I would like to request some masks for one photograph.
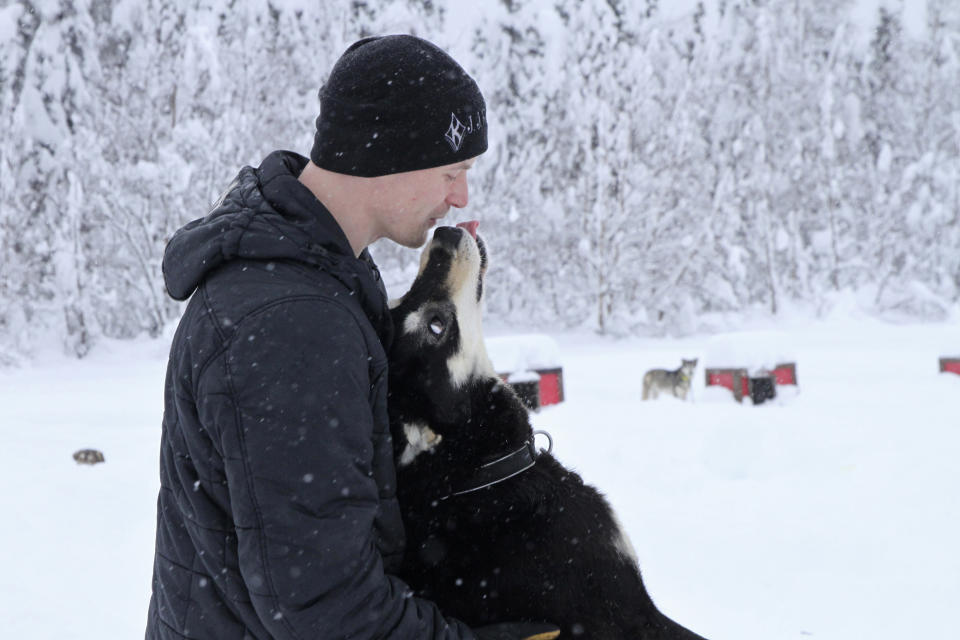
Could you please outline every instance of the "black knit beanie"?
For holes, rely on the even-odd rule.
[[[442,166],[471,158],[487,150],[485,103],[476,82],[446,53],[428,41],[409,35],[364,38],[351,45],[335,64],[327,81],[320,90],[321,110],[316,122],[317,129],[310,159],[319,167],[342,174],[370,177]]]

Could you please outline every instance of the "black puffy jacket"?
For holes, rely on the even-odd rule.
[[[212,213],[179,229],[166,248],[163,267],[167,290],[176,300],[190,298],[172,344],[166,381],[155,563],[146,637],[150,639],[202,639],[473,638],[471,631],[458,622],[444,619],[434,604],[411,597],[405,584],[390,575],[399,563],[404,544],[403,529],[395,494],[395,474],[386,407],[386,355],[390,323],[380,276],[366,253],[358,260],[332,216],[297,178],[307,160],[290,152],[274,152],[256,169],[245,167]]]

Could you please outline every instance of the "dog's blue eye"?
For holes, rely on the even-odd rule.
[[[444,325],[439,318],[433,318],[428,325],[430,329],[433,334],[438,336],[442,334],[444,329]]]

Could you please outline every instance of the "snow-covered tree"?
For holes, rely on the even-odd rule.
[[[584,326],[607,332],[683,332],[716,323],[717,314],[777,313],[794,303],[825,310],[840,292],[853,291],[876,312],[942,319],[960,300],[960,10],[953,0],[927,0],[924,32],[907,30],[897,5],[884,4],[868,26],[851,23],[851,0],[730,0],[696,3],[687,15],[665,17],[657,0],[500,0],[469,9],[451,0],[354,0],[338,3],[303,0],[185,3],[179,0],[15,0],[0,7],[0,363],[14,362],[40,344],[56,344],[81,357],[101,336],[157,335],[182,309],[164,294],[159,265],[165,241],[181,223],[202,216],[243,164],[254,164],[275,147],[309,151],[318,107],[317,92],[333,62],[352,41],[367,35],[403,32],[424,36],[446,48],[476,77],[487,98],[490,149],[472,171],[470,216],[479,218],[494,255],[488,290],[490,316],[542,326]],[[398,293],[415,270],[416,252],[382,243],[373,249],[387,280]]]

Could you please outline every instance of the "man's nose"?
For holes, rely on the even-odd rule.
[[[468,202],[468,184],[466,172],[462,172],[455,180],[447,196],[446,201],[451,207],[462,208],[466,206]]]

